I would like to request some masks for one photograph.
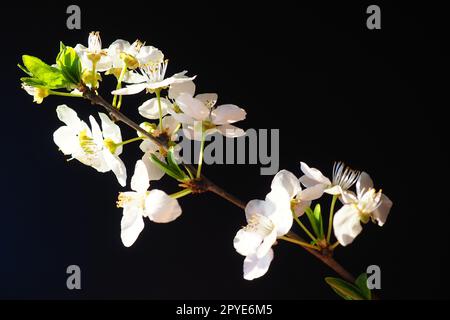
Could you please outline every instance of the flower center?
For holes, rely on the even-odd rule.
[[[143,208],[145,207],[145,199],[146,193],[142,194],[135,192],[127,192],[121,193],[123,192],[119,193],[119,194],[117,202],[116,201],[117,208],[123,208],[127,206],[134,205]]]
[[[148,78],[150,82],[159,82],[163,80],[164,80],[168,64],[168,60],[167,59],[160,62],[151,62],[148,64],[142,69]]]
[[[112,139],[108,138],[106,139],[104,139],[104,146],[113,154],[115,154],[116,150],[117,150],[118,144],[115,143]]]
[[[87,154],[93,154],[97,151],[97,147],[93,139],[87,135],[87,134],[86,130],[84,130],[80,132],[78,136],[80,145],[83,151]]]
[[[244,230],[251,232],[257,233],[258,234],[262,237],[264,238],[270,234],[273,230],[275,226],[274,225],[272,221],[268,218],[262,215],[258,214],[253,214],[250,218],[248,222],[247,226],[244,227]]]
[[[345,167],[345,165],[343,162],[339,162],[334,164],[333,169],[333,179],[332,184],[335,186],[339,186],[344,190],[348,190],[358,179],[360,175],[360,171],[354,170],[348,167]]]

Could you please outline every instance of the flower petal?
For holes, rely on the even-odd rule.
[[[293,199],[301,190],[301,188],[300,183],[298,179],[294,174],[287,170],[280,170],[275,176],[272,181],[271,188],[273,190],[278,189],[286,191],[291,199]]]
[[[108,149],[104,149],[102,152],[103,157],[107,165],[110,169],[115,174],[118,181],[121,186],[124,187],[126,186],[126,181],[127,177],[126,168],[123,162],[117,155],[113,155]]]
[[[274,206],[270,203],[263,200],[252,200],[247,203],[245,210],[246,218],[248,222],[252,216],[256,214],[268,217],[272,214],[273,209],[274,211]]]
[[[317,184],[303,190],[299,196],[301,200],[305,201],[309,201],[318,199],[323,195],[325,186],[321,184]]]
[[[238,106],[228,104],[226,105],[222,105],[213,110],[211,114],[212,122],[217,125],[229,124],[246,119],[246,111]]]
[[[308,177],[313,180],[317,183],[319,183],[327,185],[331,185],[331,181],[322,174],[318,169],[314,168],[310,168],[306,163],[302,162],[301,163],[301,171]]]
[[[234,138],[243,136],[247,133],[242,129],[229,124],[225,124],[227,125],[223,125],[217,126],[217,130],[224,136],[230,138]]]
[[[275,243],[277,239],[277,231],[275,228],[269,235],[265,237],[262,243],[258,248],[256,252],[256,255],[258,259],[262,258],[266,255],[268,254],[272,247]]]
[[[156,189],[150,191],[146,198],[145,203],[145,213],[149,218],[151,220],[157,223],[167,223],[173,221],[181,215],[182,211],[181,207],[179,205],[177,200],[172,198],[163,191]]]
[[[185,82],[172,84],[169,89],[168,92],[168,97],[171,99],[176,99],[181,93],[185,93],[194,96],[196,88],[196,87],[193,81],[187,81]]]
[[[142,160],[140,160],[136,162],[135,169],[134,173],[131,179],[131,189],[139,193],[145,193],[148,189],[150,186],[149,179],[146,166]]]
[[[148,86],[148,84],[146,83],[143,83],[139,84],[133,84],[121,89],[112,91],[111,94],[116,95],[131,95],[139,93],[145,90]]]
[[[80,130],[81,126],[81,121],[77,115],[77,113],[72,109],[66,105],[59,105],[56,110],[58,118],[68,126],[75,129],[76,130]]]
[[[334,217],[333,222],[334,233],[337,239],[342,246],[346,246],[353,242],[354,238],[356,238],[362,230],[358,210],[352,205],[344,205],[341,209],[337,211]]]
[[[124,246],[128,247],[132,246],[137,239],[139,235],[142,231],[144,227],[144,223],[142,214],[142,210],[137,207],[126,207],[123,211],[123,216],[121,222],[121,239]]]
[[[274,189],[266,195],[266,203],[270,204],[273,209],[270,213],[268,217],[274,224],[277,232],[277,236],[282,236],[286,234],[291,229],[293,222],[293,216],[291,208],[291,199],[286,191],[279,189]]]
[[[103,136],[106,139],[111,139],[113,142],[118,144],[122,142],[122,137],[120,127],[111,120],[107,115],[103,113],[99,113],[99,116],[101,120]],[[122,151],[122,147],[118,147],[115,153],[116,155],[120,155]]]
[[[242,228],[237,232],[233,241],[234,247],[238,253],[244,256],[253,255],[251,254],[256,254],[258,248],[261,244],[263,240],[260,234]]]
[[[386,195],[382,194],[381,197],[381,203],[376,210],[372,212],[372,216],[377,222],[379,226],[383,226],[386,221],[393,203]]]
[[[148,119],[159,119],[159,107],[158,100],[157,98],[153,98],[144,102],[138,109],[140,115]],[[165,98],[161,98],[161,104],[162,116],[164,116],[168,113],[168,109],[169,109],[171,105],[170,101]]]
[[[181,93],[176,100],[176,103],[185,114],[199,121],[203,121],[209,117],[210,110],[199,100],[194,98],[190,95],[185,93]]]
[[[79,139],[76,132],[73,128],[66,126],[62,126],[55,131],[53,135],[53,139],[55,143],[62,152],[66,155],[70,155],[76,152],[80,147],[79,143]]]
[[[207,93],[203,94],[199,94],[194,97],[204,103],[204,105],[210,109],[216,104],[218,99],[218,95],[214,93]]]
[[[311,206],[311,201],[303,201],[303,200],[298,203],[295,204],[293,210],[297,217],[298,217],[302,216],[305,212],[306,208],[307,208]]]
[[[244,279],[249,280],[253,280],[262,276],[266,274],[274,257],[274,253],[272,249],[264,256],[258,259],[255,255],[248,256],[245,258],[243,267]]]
[[[152,153],[153,155],[153,152],[147,152],[143,155],[142,160],[146,167],[149,180],[152,181],[157,181],[161,179],[165,174],[165,172],[150,159]],[[158,153],[154,153],[160,160],[164,162],[165,160],[163,156]]]
[[[362,195],[364,189],[366,191],[373,188],[373,182],[370,176],[366,172],[362,172],[356,184],[357,195],[360,196]]]

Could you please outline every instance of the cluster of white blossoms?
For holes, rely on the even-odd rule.
[[[26,55],[22,57],[24,66],[18,65],[28,76],[21,78],[23,88],[40,104],[49,95],[84,97],[104,106],[111,114],[98,113],[101,127],[93,115],[89,117],[89,125],[78,117],[77,113],[66,105],[59,105],[56,110],[58,118],[65,124],[54,132],[53,138],[62,153],[102,173],[113,172],[122,188],[127,186],[127,170],[121,158],[125,146],[138,141],[143,155],[136,162],[134,172],[130,182],[131,191],[119,193],[117,207],[124,209],[121,224],[121,239],[125,247],[133,245],[144,228],[145,218],[156,223],[168,223],[178,218],[182,212],[178,199],[194,192],[205,192],[199,186],[207,181],[201,174],[205,138],[209,135],[218,132],[226,137],[233,138],[243,136],[246,132],[233,124],[246,118],[246,110],[232,104],[218,104],[218,95],[214,93],[196,93],[195,76],[187,76],[187,70],[167,77],[168,61],[160,50],[137,40],[131,44],[124,40],[116,40],[107,48],[103,48],[99,32],[89,34],[88,47],[79,44],[72,48],[61,43],[56,65],[50,66],[38,58]],[[274,257],[273,246],[281,239],[295,243],[326,256],[339,244],[346,247],[362,232],[362,224],[372,221],[383,227],[392,206],[391,200],[380,191],[375,190],[371,177],[366,173],[353,170],[340,163],[334,165],[332,179],[325,177],[320,171],[301,162],[300,167],[303,174],[300,178],[286,170],[279,171],[273,179],[270,191],[263,200],[252,200],[244,207],[247,225],[239,230],[234,238],[234,249],[244,257],[244,278],[251,281],[266,274]],[[188,139],[201,141],[201,147],[196,175],[192,171],[192,167],[178,163],[174,152],[181,147],[177,145],[179,129]],[[120,111],[124,95],[151,94],[138,108],[139,113],[144,119],[139,125],[127,118]],[[165,174],[178,181],[183,190],[170,194],[158,189],[150,189],[150,181],[160,180]],[[104,75],[114,75],[117,80],[116,90],[112,91],[113,101],[109,104],[97,94]],[[312,203],[326,194],[332,196],[327,234],[325,235],[320,204],[312,208]],[[137,131],[135,136],[125,141],[116,120],[121,120]],[[306,242],[291,231],[294,220],[313,241]],[[309,220],[313,233],[299,220],[305,214]],[[339,199],[341,207],[334,213],[334,206]],[[337,241],[333,245],[330,238],[333,231]],[[70,92],[54,91],[62,88]],[[355,191],[349,190],[355,185]]]
[[[375,190],[370,176],[364,172],[360,173],[347,167],[342,163],[335,163],[332,180],[326,177],[317,169],[311,168],[305,163],[301,162],[301,170],[304,174],[299,178],[287,170],[283,170],[277,173],[272,181],[271,190],[264,200],[253,200],[248,203],[245,210],[248,224],[238,231],[234,239],[234,246],[237,252],[245,257],[244,264],[244,278],[250,280],[260,277],[267,272],[274,256],[272,246],[276,244],[277,238],[285,235],[290,231],[294,218],[302,216],[313,200],[319,199],[325,193],[338,197],[343,205],[334,215],[333,224],[334,234],[341,245],[345,246],[353,242],[362,230],[361,222],[366,223],[372,220],[380,226],[384,225],[392,205],[392,201],[380,191]],[[349,190],[356,183],[356,194]]]
[[[243,109],[231,104],[214,107],[219,97],[215,93],[195,94],[194,76],[189,78],[185,71],[166,77],[168,61],[160,50],[152,46],[147,46],[138,40],[131,44],[124,40],[116,40],[107,48],[103,48],[99,33],[95,31],[89,35],[88,47],[78,44],[74,48],[81,61],[84,80],[87,85],[97,90],[102,73],[116,76],[119,83],[123,82],[131,84],[113,91],[112,95],[119,96],[136,94],[144,92],[157,95],[145,101],[137,110],[147,120],[159,120],[159,123],[143,122],[140,126],[156,137],[164,135],[173,143],[172,147],[176,148],[176,134],[178,130],[183,130],[187,138],[201,140],[206,136],[217,131],[228,137],[237,137],[245,135],[245,131],[230,124],[245,119],[246,113]],[[180,216],[182,211],[177,200],[160,190],[147,191],[151,180],[160,180],[164,175],[164,171],[150,158],[153,154],[164,163],[165,155],[157,144],[140,133],[132,139],[123,141],[120,128],[104,113],[98,113],[101,123],[101,129],[93,116],[89,117],[90,127],[80,119],[74,110],[65,105],[57,107],[57,116],[65,125],[56,130],[53,136],[56,144],[63,153],[102,173],[112,171],[123,188],[127,183],[127,173],[124,163],[120,158],[124,145],[136,141],[141,141],[140,148],[143,152],[143,156],[136,164],[135,172],[131,180],[131,192],[120,193],[117,205],[123,209],[123,217],[121,225],[121,236],[123,244],[128,247],[134,243],[143,229],[145,216],[154,222],[161,223],[171,222]],[[161,97],[161,91],[167,89],[167,97]],[[26,89],[29,94],[35,94],[27,85]]]

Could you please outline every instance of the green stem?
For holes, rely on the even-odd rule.
[[[71,93],[61,92],[50,90],[49,91],[49,95],[61,96],[68,97],[83,98],[83,95],[81,94],[75,94]]]
[[[339,241],[336,241],[336,242],[328,248],[331,250],[333,250],[340,244]]]
[[[178,199],[188,195],[192,193],[192,190],[190,189],[185,189],[183,190],[178,192],[170,195],[170,197],[174,199]]]
[[[117,146],[121,146],[131,143],[145,139],[144,137],[135,137],[137,138],[133,138],[122,142],[117,144]]]
[[[197,178],[198,180],[201,176],[202,167],[203,163],[204,152],[205,138],[205,133],[202,127],[201,145],[200,148],[199,161],[197,171]]]
[[[127,70],[127,66],[125,62],[124,61],[124,65],[121,71],[116,88],[116,90],[118,90],[122,88],[122,82],[124,77]],[[119,96],[119,105],[117,105],[117,95],[114,95],[112,105],[118,109],[120,109],[121,104],[122,100],[122,96]]]
[[[320,250],[321,249],[315,246],[302,241],[290,238],[285,236],[282,236],[277,239],[285,240],[285,241],[300,245],[300,246],[316,250]]]
[[[330,243],[332,229],[333,221],[334,210],[336,202],[338,197],[337,195],[333,195],[332,202],[331,202],[329,218],[328,226],[327,239],[327,243]]]
[[[157,99],[158,103],[159,115],[159,123],[161,134],[164,130],[162,120],[163,116],[162,111],[161,98],[160,94],[161,90],[159,89],[158,88],[155,92]]]
[[[292,212],[294,218],[297,223],[305,232],[313,241],[317,242],[317,239],[300,220],[295,213],[296,212]]]

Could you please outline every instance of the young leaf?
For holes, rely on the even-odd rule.
[[[365,273],[360,274],[358,277],[355,281],[356,286],[360,289],[361,294],[363,295],[366,300],[371,300],[372,298],[371,290],[368,288],[367,283],[367,274]]]
[[[152,162],[156,164],[159,168],[171,177],[177,180],[182,181],[184,177],[180,176],[178,172],[177,172],[173,169],[170,166],[159,159],[153,154],[152,153],[151,158]]]
[[[319,239],[320,237],[320,231],[319,226],[315,218],[314,213],[311,209],[312,208],[307,208],[305,211],[306,214],[312,227],[314,233]]]
[[[180,168],[176,161],[174,157],[174,148],[170,148],[167,155],[167,161],[171,169],[175,172],[176,172],[179,177],[182,177],[181,181],[182,180],[187,180],[189,179],[185,172]]]
[[[318,233],[319,233],[318,235],[319,239],[323,239],[324,237],[323,221],[322,219],[321,208],[320,204],[317,204],[314,209],[314,210],[313,214],[317,225]]]
[[[365,298],[358,287],[341,279],[332,277],[328,277],[324,279],[327,283],[338,295],[347,300],[365,300]]]
[[[80,59],[77,54],[75,50],[71,47],[66,46],[62,43],[60,43],[60,51],[57,57],[56,62],[60,69],[63,74],[68,81],[69,82],[77,86],[81,81],[82,68]]]
[[[49,89],[55,89],[66,88],[68,84],[66,79],[60,70],[47,64],[41,60],[39,58],[27,55],[24,55],[22,58],[24,66],[18,66],[27,73],[31,77],[23,78],[30,83],[35,82]]]

